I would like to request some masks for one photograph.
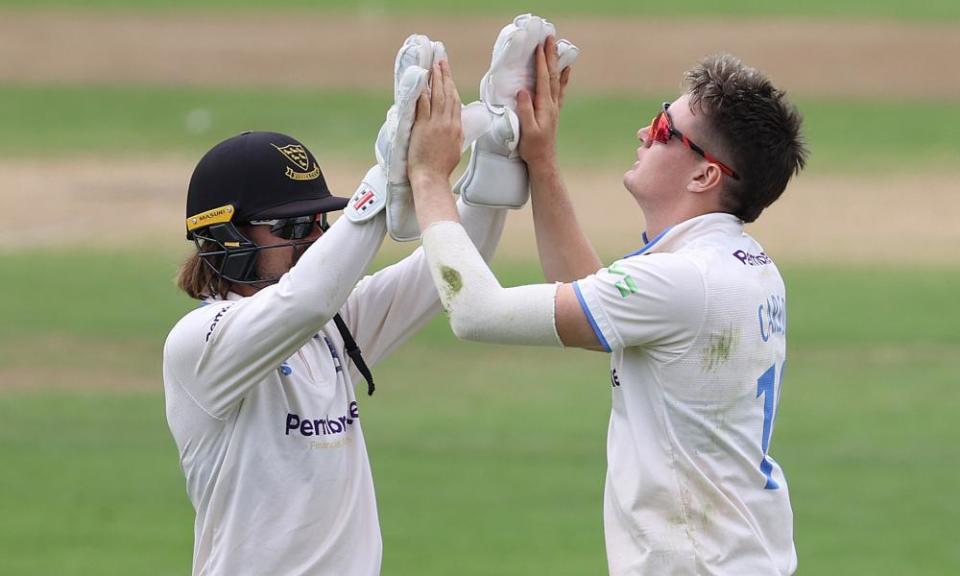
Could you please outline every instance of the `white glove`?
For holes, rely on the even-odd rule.
[[[401,47],[396,56],[394,70],[394,103],[388,111],[375,143],[375,152],[379,169],[386,181],[384,198],[376,198],[375,192],[369,185],[361,195],[362,184],[345,211],[346,216],[354,221],[367,220],[386,207],[387,228],[391,237],[400,242],[419,239],[419,230],[414,209],[412,192],[407,175],[407,163],[410,135],[415,116],[417,99],[429,83],[429,72],[435,62],[447,57],[442,43],[432,41],[424,35],[410,35]],[[366,177],[371,177],[372,169]]]
[[[436,62],[446,58],[445,48],[441,42],[433,42],[425,35],[411,35],[399,50],[395,62],[395,104],[388,113],[386,121],[382,127],[375,147],[379,165],[384,166],[387,179],[387,198],[386,202],[388,234],[397,241],[419,240],[420,233],[414,208],[412,191],[407,174],[407,164],[410,136],[415,117],[417,100],[428,84],[431,69]]]
[[[536,76],[535,50],[548,36],[556,33],[554,26],[542,18],[529,14],[516,16],[513,22],[502,29],[494,46],[490,68],[480,83],[480,102],[475,102],[464,108],[462,117],[466,144],[471,145],[471,156],[467,169],[454,188],[467,204],[481,206],[518,208],[524,205],[529,197],[529,183],[527,169],[517,150],[520,136],[519,120],[516,114],[516,93],[522,89],[534,91]],[[560,71],[572,64],[580,50],[566,39],[556,43]],[[487,117],[484,125],[484,113]]]
[[[345,216],[352,221],[359,222],[369,220],[386,207],[388,223],[390,219],[391,204],[395,205],[404,198],[413,199],[407,182],[404,190],[406,159],[410,133],[416,101],[427,82],[427,71],[418,67],[410,67],[397,83],[397,102],[388,110],[386,119],[379,132],[375,147],[377,163],[367,174],[365,181],[374,175],[383,180],[382,186],[365,186],[362,182],[345,209]],[[393,187],[389,182],[392,174],[397,182]],[[408,124],[405,131],[401,128],[403,123]],[[401,180],[395,175],[402,168],[403,172],[399,173]]]

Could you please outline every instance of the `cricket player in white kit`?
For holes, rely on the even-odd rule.
[[[395,60],[394,101],[375,144],[378,165],[371,168],[350,200],[331,196],[315,158],[302,144],[286,135],[269,132],[244,133],[216,145],[197,164],[188,191],[186,229],[198,248],[181,269],[178,285],[203,304],[180,320],[167,337],[163,358],[167,419],[178,448],[189,497],[196,511],[193,575],[284,575],[375,576],[380,573],[381,542],[373,484],[353,382],[362,374],[372,395],[374,382],[366,364],[375,365],[439,311],[440,304],[422,248],[400,262],[361,279],[387,232],[398,241],[419,239],[406,167],[407,145],[418,95],[429,84],[429,66],[446,57],[443,45],[419,34],[406,39]],[[471,167],[465,172],[463,189],[471,192],[459,204],[459,215],[481,255],[491,257],[503,227],[507,207],[524,203],[501,204],[489,191],[515,198],[527,195],[528,178],[515,149],[517,139],[505,112],[487,101],[513,85],[534,87],[527,65],[534,46],[554,28],[539,18],[524,14],[503,30],[494,51],[481,100],[463,111],[474,127]],[[346,214],[328,229],[326,213],[343,209]],[[576,57],[575,47],[566,43],[560,51],[566,63]],[[514,167],[510,180],[500,172],[503,166]]]
[[[612,408],[608,432],[608,466],[604,499],[604,525],[609,573],[616,575],[787,575],[797,568],[790,500],[784,472],[769,453],[785,361],[786,299],[783,281],[773,260],[742,228],[777,198],[806,161],[798,112],[762,74],[727,55],[709,58],[686,74],[687,91],[674,102],[665,104],[648,127],[638,130],[637,162],[624,174],[624,185],[642,209],[647,227],[642,247],[604,268],[578,225],[557,168],[555,150],[557,119],[569,72],[559,73],[550,37],[538,52],[536,93],[519,92],[517,110],[521,125],[520,154],[528,165],[540,258],[549,284],[502,288],[469,242],[457,218],[447,179],[458,161],[459,99],[447,66],[433,73],[444,76],[430,95],[421,95],[410,145],[409,170],[426,256],[455,334],[465,339],[502,343],[582,347],[611,353]]]
[[[181,285],[204,304],[185,316],[172,330],[165,344],[163,368],[168,422],[177,444],[191,502],[196,510],[193,575],[376,575],[380,573],[381,541],[373,484],[354,387],[364,362],[374,365],[428,321],[440,307],[422,251],[360,280],[386,233],[385,212],[360,224],[343,217],[325,231],[326,212],[344,208],[348,199],[330,196],[313,155],[300,143],[279,133],[256,132],[233,137],[213,148],[196,167],[188,196],[188,227],[196,238],[227,246],[216,256],[217,274],[195,254],[181,275]],[[463,206],[462,218],[474,232],[480,251],[491,256],[502,227],[504,210]],[[205,243],[203,252],[218,252]]]

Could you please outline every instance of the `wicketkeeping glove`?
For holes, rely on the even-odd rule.
[[[524,205],[529,197],[529,183],[526,165],[519,156],[518,147],[520,135],[519,119],[516,114],[516,93],[522,89],[534,91],[536,76],[535,49],[550,35],[556,35],[555,27],[543,18],[530,14],[516,16],[513,22],[502,29],[494,46],[490,68],[480,82],[480,100],[465,107],[462,118],[466,143],[470,144],[471,156],[467,169],[454,188],[469,205],[518,208]],[[567,40],[558,40],[557,45],[559,71],[573,64],[580,50]]]
[[[407,164],[410,136],[415,117],[417,99],[429,83],[429,72],[435,62],[446,57],[444,46],[422,35],[410,35],[401,47],[396,56],[394,70],[394,103],[388,111],[375,143],[375,152],[379,169],[386,181],[384,198],[376,199],[375,187],[362,185],[344,212],[353,221],[367,220],[385,207],[388,233],[398,242],[419,239],[419,230],[414,209],[412,192],[407,175]],[[365,180],[376,178],[371,169]]]

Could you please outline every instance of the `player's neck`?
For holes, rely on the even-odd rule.
[[[646,225],[645,236],[648,241],[656,237],[676,225],[696,217],[706,214],[718,211],[713,207],[701,206],[695,207],[691,206],[681,207],[677,206],[674,210],[644,210],[644,216]]]

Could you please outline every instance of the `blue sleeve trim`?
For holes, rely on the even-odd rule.
[[[579,287],[578,282],[574,281],[573,286],[574,290],[579,303],[591,327],[595,333],[599,341],[606,352],[612,352],[612,350],[602,333],[587,305]]]

